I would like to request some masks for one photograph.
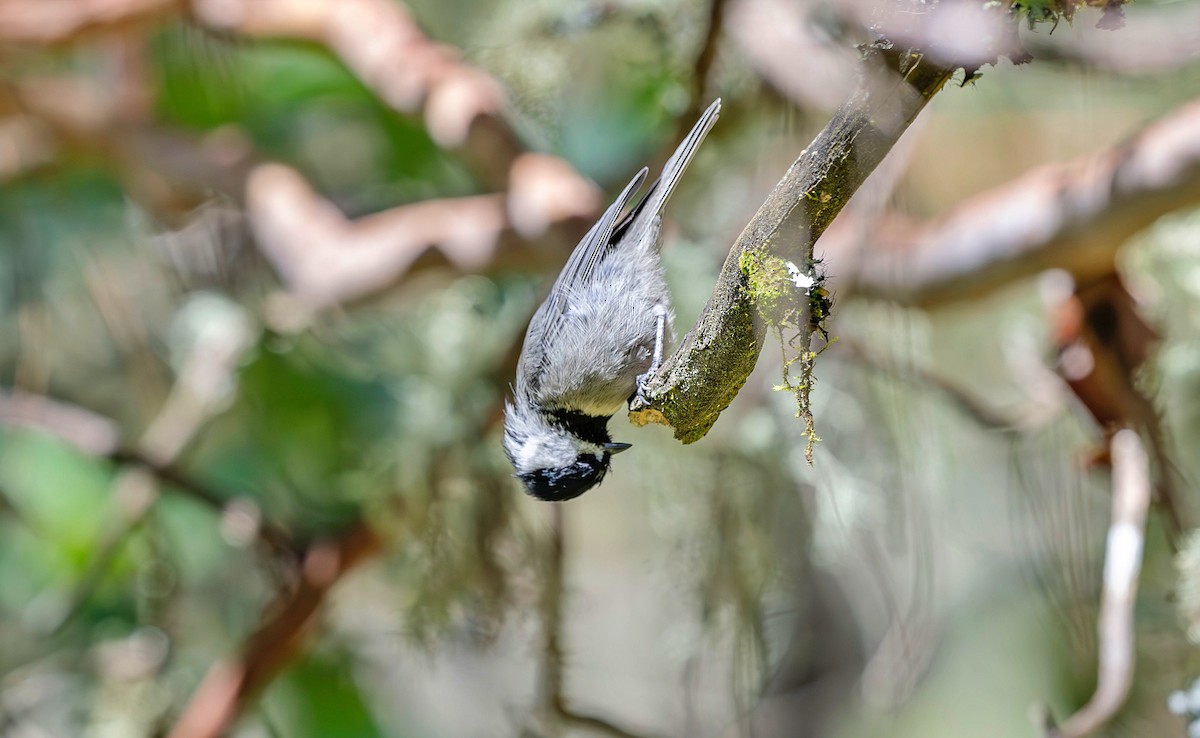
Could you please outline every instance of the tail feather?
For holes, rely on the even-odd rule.
[[[620,240],[624,233],[644,213],[651,218],[659,216],[678,184],[684,172],[694,156],[700,145],[719,117],[721,101],[718,97],[705,111],[665,164],[662,172],[652,185],[641,201],[614,229],[613,240]]]

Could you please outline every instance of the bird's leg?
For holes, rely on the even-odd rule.
[[[666,308],[662,305],[655,305],[654,310],[656,317],[656,329],[655,342],[651,364],[648,370],[637,377],[637,388],[635,400],[632,404],[635,410],[640,407],[647,407],[650,403],[646,395],[646,385],[661,366],[665,331]]]

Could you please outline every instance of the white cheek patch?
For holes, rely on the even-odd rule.
[[[531,470],[539,466],[536,462],[536,458],[541,448],[542,444],[537,440],[533,438],[528,438],[525,442],[521,444],[515,455],[517,463],[516,465],[519,470]]]
[[[517,449],[514,455],[518,471],[524,472],[540,469],[565,467],[574,462],[580,454],[590,453],[600,457],[605,452],[601,446],[583,441],[562,436],[549,436],[540,438],[531,436]]]

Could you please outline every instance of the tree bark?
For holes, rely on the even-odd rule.
[[[807,292],[794,285],[785,268],[788,261],[805,273],[812,272],[814,243],[862,183],[888,153],[928,101],[942,88],[957,66],[943,64],[918,51],[879,43],[864,49],[856,88],[810,145],[798,157],[734,243],[725,262],[713,294],[696,325],[651,380],[645,396],[649,403],[630,412],[630,419],[638,426],[652,421],[673,427],[677,439],[688,444],[703,437],[736,395],[755,366],[771,319],[769,308],[785,296],[801,304],[799,349],[803,355],[810,350],[809,311]],[[794,288],[795,294],[780,293]]]

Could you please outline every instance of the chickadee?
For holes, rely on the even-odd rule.
[[[546,299],[530,321],[518,365],[513,401],[506,404],[504,449],[529,494],[545,501],[564,501],[577,497],[600,482],[609,468],[611,456],[630,448],[630,443],[613,443],[606,427],[609,420],[634,394],[641,394],[645,381],[660,367],[665,333],[673,321],[658,245],[662,210],[700,144],[718,118],[720,99],[711,104],[665,165],[662,174],[639,203],[622,218],[617,218],[644,181],[649,169],[642,168],[575,248]]]

